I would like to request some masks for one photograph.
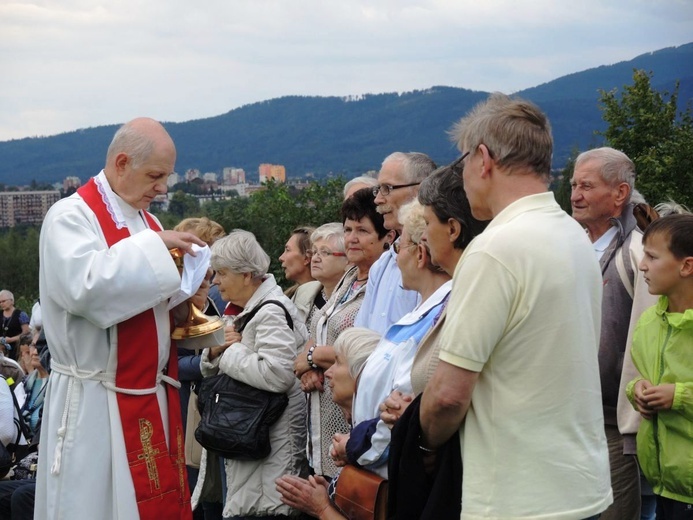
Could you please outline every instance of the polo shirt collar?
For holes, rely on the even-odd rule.
[[[519,199],[510,204],[491,220],[487,228],[488,229],[508,223],[518,216],[526,213],[532,211],[545,209],[550,206],[554,206],[558,209],[560,209],[552,192],[548,191],[547,192],[526,196]]]

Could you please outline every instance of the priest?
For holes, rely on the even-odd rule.
[[[176,354],[171,344],[168,300],[180,290],[181,278],[168,249],[177,248],[194,255],[193,244],[205,244],[191,233],[163,231],[158,220],[146,211],[154,197],[167,191],[167,177],[173,172],[176,156],[174,143],[162,125],[152,119],[138,118],[120,127],[109,146],[104,169],[70,197],[53,204],[45,218],[40,237],[40,294],[46,338],[53,358],[44,408],[36,490],[35,518],[164,519],[189,519],[191,515],[185,469],[183,434],[179,407]]]

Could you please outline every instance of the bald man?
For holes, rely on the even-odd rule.
[[[181,278],[168,249],[178,247],[190,254],[193,244],[205,244],[191,233],[163,231],[158,220],[146,211],[154,197],[167,191],[166,181],[174,168],[176,153],[174,143],[162,125],[152,119],[138,118],[120,127],[109,146],[104,169],[70,197],[57,202],[49,211],[42,226],[40,241],[40,297],[47,340],[51,347],[52,367],[43,414],[35,518],[93,518],[110,519],[191,518],[184,459],[183,434],[177,390],[177,357],[171,349],[168,299],[179,291]]]

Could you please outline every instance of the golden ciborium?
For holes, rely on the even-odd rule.
[[[188,299],[188,315],[185,321],[173,329],[171,336],[172,339],[177,341],[180,347],[192,349],[200,349],[223,344],[224,340],[224,322],[219,316],[207,316]],[[169,249],[169,251],[181,275],[184,268],[184,252],[178,248]]]

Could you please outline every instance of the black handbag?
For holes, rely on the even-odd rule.
[[[5,477],[14,464],[14,460],[11,454],[7,449],[4,444],[0,441],[0,478]]]
[[[199,386],[198,403],[201,419],[195,433],[196,440],[206,449],[229,459],[242,460],[257,460],[267,457],[271,451],[269,436],[269,429],[282,415],[288,404],[288,395],[262,390],[236,380],[225,374],[220,374],[212,377],[204,378]],[[267,300],[243,317],[242,323],[236,323],[239,333],[263,305],[270,304],[279,305],[284,311],[289,325],[293,330],[293,322],[286,308],[279,301]]]

